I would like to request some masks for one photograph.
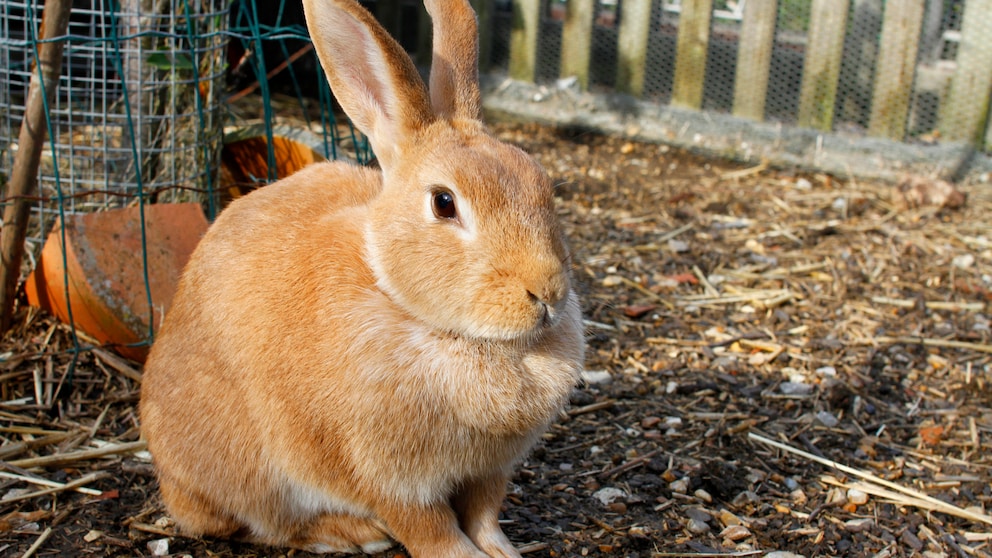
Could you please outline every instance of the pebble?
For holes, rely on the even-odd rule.
[[[923,547],[923,543],[917,536],[907,529],[902,534],[899,539],[902,544],[913,549],[917,551],[921,550]]]
[[[662,419],[658,417],[654,416],[649,416],[641,419],[641,426],[646,429],[652,428],[656,426],[660,423]]]
[[[627,505],[623,502],[613,502],[606,506],[609,511],[622,515],[627,513]]]
[[[687,242],[673,239],[668,240],[668,248],[670,252],[677,253],[681,253],[689,251],[689,246]]]
[[[807,502],[807,496],[801,488],[797,488],[797,489],[790,492],[790,497],[791,501],[797,504],[801,505]]]
[[[839,424],[839,420],[835,416],[829,412],[824,410],[816,413],[816,419],[824,426],[828,428],[834,428]]]
[[[791,491],[795,490],[799,487],[799,483],[792,477],[787,477],[784,481],[785,486]]]
[[[707,522],[702,521],[692,518],[690,518],[687,525],[689,532],[697,535],[706,533],[710,531],[710,527]]]
[[[813,386],[809,384],[790,381],[780,383],[779,389],[782,394],[787,395],[809,395],[813,390]]]
[[[975,257],[970,254],[963,254],[965,255],[955,256],[952,260],[952,265],[960,269],[967,269],[973,266],[975,262]]]
[[[761,500],[755,492],[747,490],[740,493],[736,496],[732,502],[736,506],[740,506],[747,503],[755,503]]]
[[[720,534],[721,537],[736,542],[751,536],[751,531],[742,525],[733,525],[725,528]]]
[[[604,278],[602,282],[602,287],[614,287],[623,284],[623,278],[619,276],[615,275],[611,275]]]
[[[673,492],[681,494],[687,494],[689,487],[689,480],[686,478],[680,478],[670,483],[669,487]]]
[[[169,538],[165,538],[148,541],[146,545],[148,549],[153,556],[165,556],[169,555]]]
[[[719,511],[719,519],[724,526],[730,526],[741,525],[742,521],[736,515],[729,511],[724,509]]]
[[[822,376],[830,376],[832,377],[837,375],[836,368],[832,366],[826,366],[815,369],[815,373]]]
[[[861,505],[865,504],[868,500],[868,495],[864,492],[858,489],[854,488],[850,488],[847,492],[847,498],[850,503],[857,505]]]
[[[712,503],[713,499],[711,495],[707,491],[703,489],[698,489],[694,492],[694,496],[701,501],[707,503]]]
[[[612,381],[612,375],[607,371],[595,371],[583,370],[580,374],[583,381],[587,384],[592,385],[607,384]]]
[[[607,506],[618,500],[627,498],[627,493],[620,489],[613,487],[606,487],[596,491],[593,495],[593,497],[600,501],[605,506]]]
[[[873,520],[870,518],[861,518],[845,521],[845,528],[848,532],[855,533],[860,533],[871,529],[874,524]]]
[[[652,532],[648,528],[641,526],[636,526],[636,525],[627,530],[630,537],[639,539],[648,538]]]
[[[691,519],[693,519],[704,522],[708,522],[712,519],[712,515],[704,509],[697,507],[688,507],[685,511],[686,515]]]

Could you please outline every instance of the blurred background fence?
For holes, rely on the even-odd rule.
[[[518,80],[544,82],[573,78],[580,89],[626,93],[663,104],[828,131],[859,133],[901,141],[949,140],[990,143],[986,119],[992,74],[992,2],[981,0],[515,0],[503,3],[494,15],[496,33],[493,63]]]
[[[746,160],[765,159],[850,174],[884,168],[894,172],[948,169],[988,152],[992,139],[988,120],[992,70],[992,0],[473,0],[480,17],[480,62],[490,110],[559,124],[578,125],[686,146]],[[52,259],[61,260],[61,288],[66,321],[73,323],[69,293],[129,281],[123,269],[137,268],[140,277],[116,312],[128,315],[129,343],[145,349],[172,291],[156,286],[154,247],[149,242],[150,207],[182,202],[198,204],[209,221],[228,200],[317,159],[347,156],[363,162],[370,157],[366,143],[335,113],[331,96],[312,51],[298,0],[75,0],[65,36],[42,37],[44,3],[25,0],[0,1],[0,179],[5,207],[25,200],[33,206],[20,280],[39,267],[44,242],[55,243]],[[65,51],[57,89],[45,109],[49,134],[37,174],[37,189],[29,195],[11,196],[7,190],[38,51],[43,44],[59,44]],[[420,0],[363,1],[424,67],[430,62],[430,26]],[[103,215],[114,224],[99,242],[75,216]],[[92,267],[118,267],[97,279],[69,277],[73,256]],[[839,143],[849,146],[847,158],[836,162],[823,154]],[[137,234],[137,245],[117,241],[120,234]],[[103,264],[93,254],[101,251],[116,254]],[[110,342],[97,335],[81,345]],[[118,302],[124,295],[103,293]]]

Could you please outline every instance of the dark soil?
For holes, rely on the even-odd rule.
[[[762,556],[777,550],[807,556],[991,556],[992,525],[921,508],[920,500],[902,500],[848,491],[859,478],[764,443],[754,434],[980,514],[992,506],[992,381],[989,304],[992,299],[992,197],[986,184],[965,188],[970,198],[960,210],[909,206],[894,186],[735,166],[652,145],[576,131],[500,125],[496,133],[536,155],[560,183],[561,215],[569,234],[588,327],[588,383],[576,389],[569,408],[518,468],[505,505],[504,530],[528,556]],[[307,553],[170,536],[149,464],[139,453],[39,467],[33,473],[63,483],[97,471],[108,475],[90,484],[102,497],[68,492],[8,502],[28,485],[0,478],[0,556],[21,556],[40,540],[34,556],[148,556],[163,538],[170,554],[199,556],[303,556]],[[125,444],[139,439],[136,412],[139,385],[98,354],[84,352],[74,367],[73,392],[59,414],[49,415],[45,404],[68,369],[70,341],[65,328],[33,310],[21,309],[19,326],[3,340],[0,368],[0,458],[5,464],[36,456],[64,454],[91,447],[93,440]],[[49,444],[43,437],[66,434]]]

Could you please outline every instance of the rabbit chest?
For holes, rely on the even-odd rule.
[[[328,353],[322,379],[287,397],[277,394],[280,415],[290,421],[282,432],[270,431],[271,438],[285,442],[275,453],[288,462],[287,470],[307,470],[303,478],[326,477],[317,483],[326,487],[333,477],[350,478],[349,485],[374,486],[408,501],[430,501],[446,493],[465,479],[508,469],[533,444],[564,403],[578,373],[582,353],[576,349],[577,325],[570,322],[528,344],[491,344],[435,335],[398,315],[393,316],[379,305],[367,324],[348,329],[345,354],[338,354],[340,344]],[[327,452],[334,451],[341,466],[328,468]]]

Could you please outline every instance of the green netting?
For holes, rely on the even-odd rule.
[[[65,247],[65,229],[56,225],[68,216],[136,206],[140,211],[144,284],[146,303],[127,312],[146,315],[145,345],[153,339],[157,304],[150,294],[144,210],[149,203],[199,202],[210,220],[217,214],[227,193],[221,186],[223,139],[261,130],[267,144],[268,175],[250,177],[251,184],[236,184],[242,191],[275,180],[276,167],[273,136],[287,132],[308,134],[309,145],[329,159],[348,157],[363,163],[371,158],[367,142],[346,123],[335,120],[331,95],[309,49],[309,39],[298,3],[213,0],[194,2],[186,0],[75,0],[67,34],[61,37],[39,38],[44,6],[32,0],[0,1],[0,187],[5,188],[18,149],[17,140],[39,45],[46,41],[64,46],[64,61],[57,91],[45,110],[49,133],[38,174],[37,190],[31,197],[32,210],[22,276],[29,274],[50,231],[57,230]],[[66,300],[69,327],[73,329],[74,353],[85,345],[75,333],[72,305]],[[4,207],[16,201],[3,197]],[[63,278],[68,293],[70,277]],[[63,268],[67,256],[62,249]]]

